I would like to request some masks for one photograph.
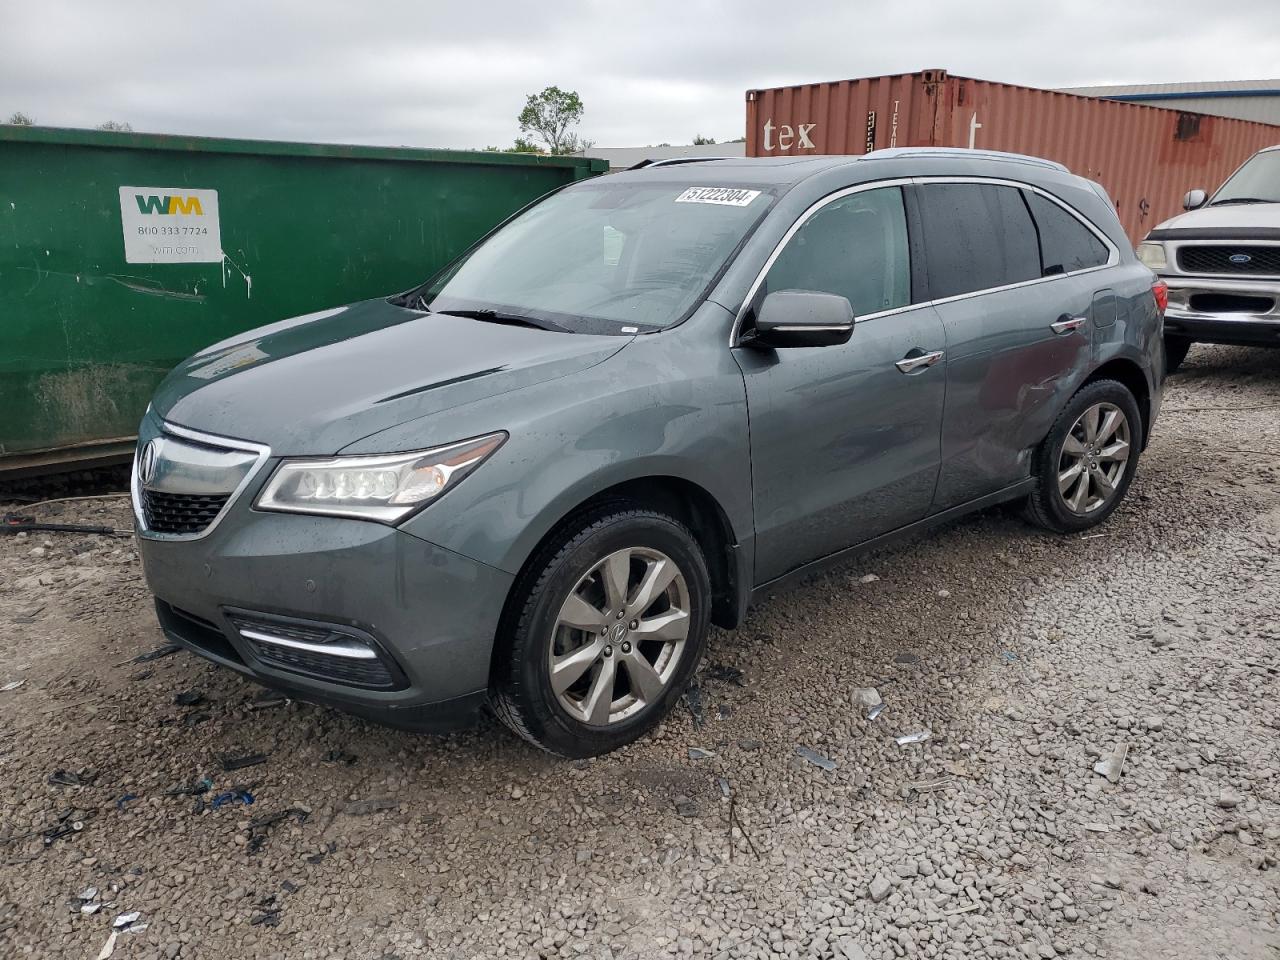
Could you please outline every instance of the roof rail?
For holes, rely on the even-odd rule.
[[[975,158],[1027,163],[1069,173],[1069,169],[1063,164],[1040,157],[1008,152],[950,147],[901,147],[879,149],[863,155],[862,158],[884,159],[921,157]]]
[[[627,168],[627,170],[635,170],[655,166],[667,166],[716,160],[741,159],[724,156],[711,156],[707,157],[685,157],[667,158],[654,160],[650,159],[643,160]]]

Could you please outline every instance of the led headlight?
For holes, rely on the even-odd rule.
[[[1138,259],[1145,265],[1154,271],[1159,271],[1167,268],[1167,257],[1164,245],[1158,242],[1141,242],[1136,251]]]
[[[341,456],[324,459],[289,459],[281,463],[254,505],[262,510],[357,517],[394,524],[456,484],[492,454],[507,438],[505,431],[457,443],[418,452],[371,456]]]

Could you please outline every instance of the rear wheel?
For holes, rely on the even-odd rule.
[[[1192,344],[1191,340],[1181,337],[1165,336],[1164,341],[1166,364],[1166,374],[1172,374],[1178,369],[1185,359]]]
[[[1027,517],[1039,525],[1061,533],[1084,531],[1104,521],[1122,501],[1134,476],[1143,439],[1143,426],[1136,400],[1126,386],[1116,381],[1100,380],[1083,386],[1067,405],[1033,456],[1032,473],[1036,485],[1027,502]]]
[[[499,647],[493,687],[494,712],[518,734],[554,754],[576,757],[605,753],[638,738],[659,722],[681,695],[702,654],[709,623],[710,585],[705,559],[691,532],[675,519],[659,512],[616,505],[585,517],[544,548],[521,579]]]

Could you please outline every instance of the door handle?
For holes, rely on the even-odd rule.
[[[944,351],[934,351],[910,356],[910,355],[896,362],[895,366],[904,374],[910,373],[918,369],[931,367],[944,357]]]
[[[1064,314],[1055,322],[1051,324],[1051,329],[1058,335],[1064,335],[1077,330],[1087,322],[1087,317],[1083,315],[1075,316]]]

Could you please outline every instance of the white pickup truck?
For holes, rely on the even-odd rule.
[[[1193,342],[1270,346],[1280,346],[1280,144],[1262,150],[1245,162],[1210,198],[1202,189],[1190,190],[1184,198],[1185,213],[1159,224],[1138,247],[1138,257],[1168,285],[1168,304],[1164,322],[1167,368],[1170,373],[1182,362]]]

